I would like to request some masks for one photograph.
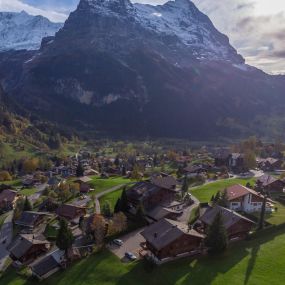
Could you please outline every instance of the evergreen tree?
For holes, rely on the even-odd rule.
[[[72,245],[74,238],[72,233],[68,225],[66,220],[62,218],[60,221],[60,226],[56,239],[56,244],[59,249],[67,251]]]
[[[258,226],[258,230],[262,230],[264,227],[265,214],[266,208],[266,206],[267,198],[265,194],[264,197],[263,202],[261,210],[260,215]]]
[[[107,217],[111,217],[112,215],[111,207],[109,202],[107,201],[102,205],[102,209],[101,211],[103,216]]]
[[[82,177],[84,174],[84,169],[81,163],[79,163],[76,170],[76,176],[78,177]]]
[[[217,202],[218,205],[224,207],[228,207],[228,201],[227,192],[225,189],[222,194],[220,196]]]
[[[114,209],[114,213],[118,213],[122,211],[121,208],[121,199],[119,198],[116,203]]]
[[[222,214],[218,212],[208,230],[206,239],[205,240],[205,245],[209,248],[209,252],[215,253],[219,253],[225,251],[228,245],[228,238],[226,230],[223,223]]]
[[[126,188],[124,188],[121,195],[120,201],[121,207],[121,211],[123,212],[127,212],[129,209],[128,200],[126,192]]]
[[[181,189],[182,194],[183,198],[184,196],[188,191],[189,189],[189,185],[188,181],[187,176],[184,176],[182,188]]]
[[[32,210],[32,206],[30,201],[29,200],[27,196],[26,196],[23,208],[23,211],[31,211]]]

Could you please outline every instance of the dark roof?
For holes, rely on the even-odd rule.
[[[185,168],[184,169],[185,172],[194,173],[198,171],[206,171],[206,169],[204,167],[196,165],[191,165],[193,166],[188,166]]]
[[[3,190],[0,194],[0,202],[3,202],[4,201],[12,203],[17,195],[17,191],[9,190],[10,189],[7,189]]]
[[[59,206],[57,210],[56,209],[56,213],[60,216],[67,218],[73,219],[77,217],[78,216],[78,212],[85,209],[84,207],[80,207],[75,205],[68,204],[64,204],[64,205]]]
[[[167,219],[163,219],[153,224],[146,228],[141,234],[152,246],[158,250],[162,249],[182,236],[186,234],[187,235],[192,236],[203,239],[205,237],[192,229],[189,229],[188,225]]]
[[[49,244],[49,242],[42,237],[40,236],[36,237],[32,234],[22,234],[24,235],[20,235],[13,244],[10,250],[11,254],[18,259],[19,259],[24,255],[25,255],[30,248],[34,245],[41,244]]]
[[[162,219],[163,218],[167,217],[170,214],[174,214],[178,215],[182,212],[180,212],[170,209],[161,206],[157,206],[157,207],[150,211],[146,213],[147,216],[157,221]]]
[[[227,229],[233,225],[234,224],[241,220],[243,220],[249,223],[256,224],[253,221],[243,216],[232,210],[220,206],[217,206],[213,207],[209,207],[206,211],[200,218],[201,221],[208,225],[211,225],[214,219],[218,213],[219,211],[222,215],[222,216],[225,228]]]
[[[154,177],[151,179],[151,183],[161,188],[168,189],[172,190],[175,189],[177,182],[175,178],[171,176],[166,176],[164,177]]]
[[[55,250],[54,252],[48,254],[42,258],[39,259],[34,262],[31,266],[32,271],[40,277],[41,277],[53,270],[60,267],[60,265],[61,259],[64,254],[64,252],[59,250]]]
[[[21,215],[19,220],[16,221],[15,224],[23,226],[32,227],[33,227],[36,222],[37,222],[38,218],[39,218],[46,215],[46,213],[39,212],[27,211],[23,211]]]
[[[134,185],[134,186],[127,190],[127,196],[132,199],[139,200],[143,200],[148,197],[160,190],[161,188],[149,182],[145,181],[143,182],[139,182]]]
[[[47,256],[43,259],[41,260],[37,263],[32,266],[32,271],[36,274],[41,277],[42,276],[46,274],[52,270],[59,267],[59,265],[55,259],[54,259],[52,255],[48,255],[50,256]]]
[[[279,180],[277,179],[272,176],[265,174],[263,175],[257,179],[257,183],[261,183],[263,186],[267,186]]]

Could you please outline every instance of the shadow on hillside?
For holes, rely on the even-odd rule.
[[[249,260],[248,263],[247,269],[245,275],[244,285],[247,285],[252,272],[254,268],[258,253],[260,248],[260,244],[256,244],[251,250],[251,255]]]

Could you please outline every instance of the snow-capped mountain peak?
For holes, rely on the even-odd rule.
[[[40,16],[34,16],[30,15],[24,11],[19,13],[11,12],[0,12],[0,51],[11,50],[16,50],[25,49],[30,50],[39,49],[41,42],[43,38],[48,36],[52,36],[61,28],[63,24],[59,23],[54,23],[50,22],[47,18]]]

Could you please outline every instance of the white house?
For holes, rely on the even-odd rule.
[[[262,206],[264,198],[264,196],[257,192],[251,189],[241,185],[237,184],[229,187],[224,190],[227,192],[227,198],[229,202],[228,207],[232,210],[239,211],[243,211],[248,213],[253,212],[257,212],[261,211]],[[271,211],[271,206],[272,206],[270,202],[267,202],[266,207],[266,211]]]

